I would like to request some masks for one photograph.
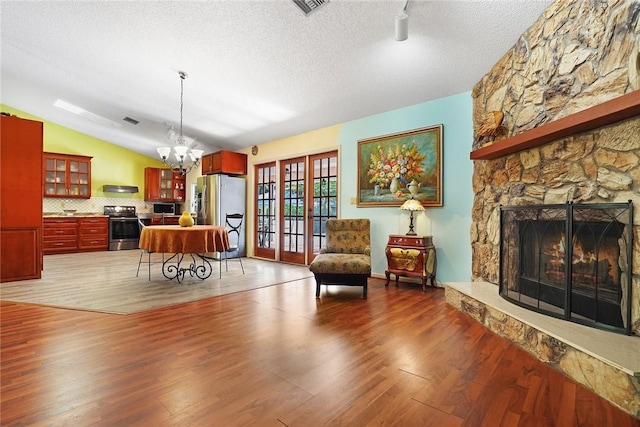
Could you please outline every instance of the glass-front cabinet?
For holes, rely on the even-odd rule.
[[[147,167],[145,170],[145,201],[168,202],[184,202],[185,196],[186,177],[167,168],[159,168]]]
[[[160,194],[159,198],[162,200],[173,200],[173,172],[169,169],[160,169]]]
[[[93,157],[43,152],[44,182],[44,192],[43,196],[53,198],[57,197],[62,198],[83,198],[87,199],[91,197],[91,158]]]

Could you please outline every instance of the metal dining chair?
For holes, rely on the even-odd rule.
[[[140,249],[140,254],[139,261],[137,269],[136,277],[138,277],[141,264],[144,263],[148,264],[148,279],[150,282],[151,276],[151,265],[158,262],[153,262],[151,258],[152,252],[145,249]],[[142,231],[146,225],[144,223],[139,217],[138,222],[140,233],[141,236]],[[148,260],[143,261],[143,256],[146,255]],[[164,262],[164,254],[162,254],[162,262]]]
[[[242,227],[244,214],[240,213],[232,213],[230,214],[226,214],[225,225],[228,231],[230,244],[229,248],[225,251],[221,252],[220,261],[222,264],[223,255],[224,253],[225,267],[226,271],[228,271],[228,258],[233,257],[233,253],[240,263],[243,275],[245,273],[240,254],[240,247],[241,229]],[[220,264],[220,279],[222,274],[222,269]]]

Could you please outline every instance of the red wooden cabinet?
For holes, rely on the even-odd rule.
[[[388,263],[388,267],[385,272],[386,280],[385,286],[388,286],[391,274],[395,274],[397,286],[399,276],[414,277],[420,278],[423,290],[426,290],[426,283],[429,278],[432,284],[430,285],[435,287],[436,263],[436,252],[432,240],[432,236],[390,235],[385,249],[385,253]]]
[[[78,248],[82,251],[95,251],[108,250],[108,217],[82,217],[78,219]]]
[[[43,248],[44,254],[73,253],[78,252],[99,251],[108,250],[108,217],[88,217],[44,217],[43,222],[44,227]]]
[[[52,254],[77,252],[78,248],[78,226],[76,218],[72,217],[68,218],[60,217],[48,217],[43,219],[44,234],[43,241],[43,248],[44,254]]]
[[[78,198],[87,199],[91,197],[91,161],[92,157],[66,154],[52,153],[45,152],[43,155],[43,178],[44,176],[43,196],[50,198]]]
[[[145,201],[168,202],[182,202],[185,200],[186,188],[186,177],[174,172],[166,168],[155,168],[149,167],[145,169]]]
[[[219,151],[211,154],[204,155],[201,160],[203,175],[218,174],[243,175],[247,175],[247,154],[239,153],[228,151]]]
[[[11,116],[2,115],[0,125],[0,282],[41,278],[42,262],[42,167],[43,137],[43,123]]]

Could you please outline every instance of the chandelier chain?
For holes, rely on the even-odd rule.
[[[169,166],[171,170],[181,175],[185,175],[194,168],[199,166],[203,150],[197,149],[188,145],[183,133],[183,120],[184,98],[184,80],[188,77],[187,73],[183,71],[178,72],[181,81],[180,86],[180,128],[177,141],[174,141],[174,150],[177,163],[172,163],[169,159],[171,152],[171,148],[167,147],[161,147],[157,149],[163,164]],[[191,158],[191,161],[186,161],[187,155]]]

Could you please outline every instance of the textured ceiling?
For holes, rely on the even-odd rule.
[[[551,1],[437,1],[415,0],[408,2],[409,39],[400,43],[394,40],[394,19],[406,1],[332,0],[306,17],[291,0],[251,1],[4,1],[0,2],[1,27],[1,103],[104,140],[156,157],[156,148],[167,144],[166,135],[169,125],[180,125],[180,69],[190,74],[184,85],[184,134],[196,138],[205,153],[227,148],[233,150],[470,90],[547,8]],[[99,123],[52,106],[58,98],[118,124]],[[135,126],[122,120],[127,116],[141,122]]]

